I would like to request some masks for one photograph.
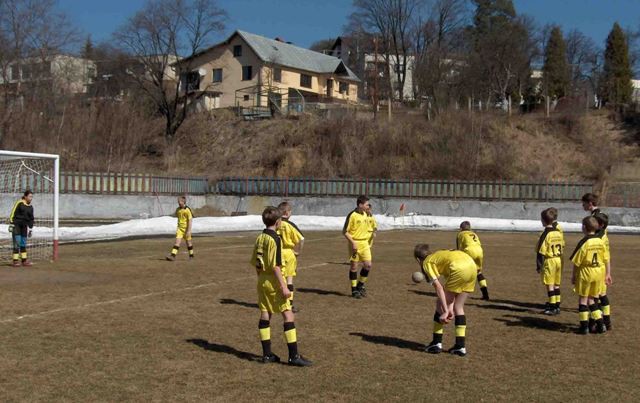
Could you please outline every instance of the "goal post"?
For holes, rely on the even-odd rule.
[[[58,259],[59,235],[59,222],[60,160],[58,155],[0,150],[0,262],[7,262],[11,260],[11,251],[13,247],[12,237],[8,230],[9,219],[13,206],[22,196],[26,190],[32,191],[34,195],[33,201],[35,222],[32,237],[27,240],[27,249],[30,260],[54,260]]]

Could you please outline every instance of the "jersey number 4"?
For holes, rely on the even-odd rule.
[[[597,267],[595,266],[599,266],[598,255],[597,253],[594,253],[592,260],[592,266]]]

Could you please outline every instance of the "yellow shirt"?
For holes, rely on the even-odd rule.
[[[479,237],[473,231],[469,230],[463,230],[458,233],[456,241],[457,249],[463,251],[476,248],[481,248],[481,243]]]
[[[261,270],[266,274],[274,274],[274,267],[282,267],[282,246],[281,239],[275,231],[266,228],[257,238],[254,247],[253,253],[250,262],[252,266]]]
[[[464,252],[456,250],[440,250],[429,255],[423,262],[422,268],[429,282],[432,282],[441,276],[450,277],[452,264],[458,261],[463,261],[465,262],[470,260],[469,256]]]
[[[193,219],[193,214],[191,210],[188,206],[186,206],[183,208],[178,207],[176,210],[175,215],[177,216],[178,220],[178,227],[181,228],[186,229],[188,225],[188,222]]]
[[[589,270],[593,269],[604,268],[605,258],[606,254],[605,245],[602,239],[597,235],[594,234],[585,236],[578,244],[570,259],[580,270]]]
[[[539,239],[537,249],[537,253],[541,255],[545,258],[562,257],[564,251],[565,245],[564,237],[562,231],[557,227],[552,227],[550,228],[545,228]]]
[[[608,235],[608,231],[606,229],[602,229],[596,233],[600,238],[603,241],[605,248],[604,262],[609,262],[610,260],[610,247]]]
[[[282,247],[286,249],[292,249],[299,243],[304,240],[304,236],[297,226],[292,222],[288,220],[283,219],[277,233],[282,240]]]
[[[377,229],[377,223],[373,215],[371,214],[367,214],[367,223],[369,236],[368,237],[369,240],[372,240],[373,236],[373,235]]]
[[[347,217],[343,229],[343,233],[348,233],[355,240],[359,240],[363,241],[368,240],[370,235],[369,228],[369,222],[368,215],[364,212],[358,212],[357,210],[353,210]]]

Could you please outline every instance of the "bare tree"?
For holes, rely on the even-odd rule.
[[[165,139],[172,142],[176,132],[187,116],[188,97],[180,95],[180,75],[189,73],[193,67],[193,56],[215,37],[223,31],[226,14],[214,0],[148,0],[144,7],[114,34],[115,41],[131,55],[136,57],[143,71],[131,71],[131,79],[152,102],[165,119]],[[180,63],[179,70],[175,63],[182,58],[187,58],[186,62]]]
[[[10,129],[13,106],[17,101],[24,102],[26,96],[52,98],[55,94],[53,90],[53,80],[46,80],[48,74],[47,63],[51,61],[52,56],[67,50],[79,40],[79,32],[65,14],[56,10],[55,0],[0,0],[0,70],[0,81],[5,84],[2,87],[2,101],[0,105],[0,145],[3,135]],[[29,77],[29,91],[24,90],[24,83],[27,70]]]
[[[572,30],[566,34],[566,51],[568,63],[571,71],[571,90],[574,95],[586,84],[595,93],[598,87],[598,77],[600,73],[602,60],[601,55],[602,52],[591,38],[587,36],[578,30]]]
[[[364,31],[376,33],[381,39],[381,51],[387,65],[387,72],[392,90],[390,92],[390,103],[394,97],[391,75],[395,73],[399,100],[404,100],[404,87],[406,80],[407,67],[410,52],[413,48],[412,28],[416,17],[420,14],[422,7],[425,3],[424,0],[354,0],[353,5],[356,11],[351,16],[352,20],[357,21]],[[392,59],[395,66],[392,73],[391,68]]]

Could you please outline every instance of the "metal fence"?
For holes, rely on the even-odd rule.
[[[166,194],[177,195],[184,194],[199,195],[209,193],[209,184],[207,178],[198,177],[157,176],[146,174],[118,173],[62,172],[60,176],[60,193],[110,194]]]
[[[421,180],[351,179],[272,178],[223,178],[212,184],[212,193],[231,195],[270,195],[286,197],[299,196],[347,196],[354,197],[362,194],[374,197],[430,198],[451,199],[553,201],[578,201],[585,193],[594,191],[592,183],[549,182],[473,181]]]

